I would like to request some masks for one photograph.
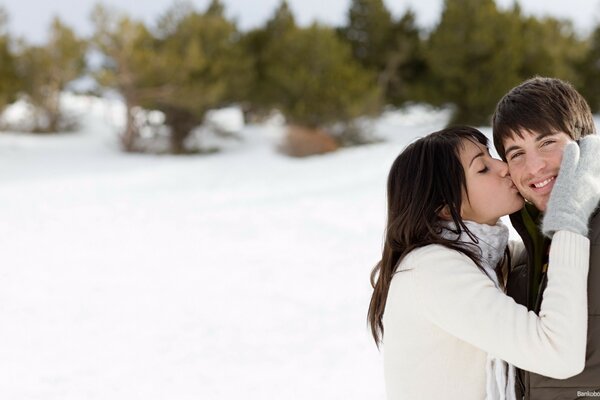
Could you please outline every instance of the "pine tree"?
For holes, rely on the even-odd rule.
[[[81,76],[85,69],[85,55],[87,48],[87,44],[84,40],[77,37],[72,29],[61,22],[59,18],[54,18],[51,25],[48,44],[40,46],[26,46],[23,50],[20,59],[23,89],[29,100],[35,106],[37,113],[37,121],[35,130],[42,132],[55,132],[62,129],[68,129],[69,121],[64,121],[60,108],[60,94],[65,89],[67,84]]]
[[[352,0],[348,13],[348,24],[342,31],[345,38],[351,45],[354,57],[361,62],[363,66],[379,71],[384,70],[389,53],[393,46],[393,33],[394,25],[391,14],[384,4],[383,0]]]
[[[600,112],[600,25],[597,25],[590,36],[587,51],[585,57],[578,66],[581,79],[581,83],[578,89],[587,100],[593,112]]]
[[[248,33],[244,40],[246,50],[254,55],[255,83],[249,97],[252,106],[261,110],[278,109],[283,112],[290,124],[303,126],[311,129],[329,127],[335,123],[341,122],[347,128],[341,140],[348,143],[362,140],[359,132],[353,129],[350,122],[358,116],[377,112],[380,104],[380,92],[377,87],[376,74],[362,66],[352,56],[352,49],[348,43],[340,39],[334,29],[316,24],[308,28],[299,28],[286,0],[283,0],[264,27]]]
[[[221,0],[211,0],[211,2],[205,12],[205,15],[210,16],[214,16],[224,18],[224,12],[225,8]]]
[[[16,99],[16,96],[21,87],[21,83],[17,71],[16,57],[11,48],[11,38],[6,28],[8,20],[8,16],[5,10],[0,7],[0,114],[4,109],[5,107]]]
[[[277,94],[267,80],[267,76],[268,63],[273,60],[268,60],[268,49],[274,45],[278,40],[297,28],[294,15],[292,13],[286,0],[282,0],[272,15],[266,22],[264,26],[252,30],[244,34],[242,38],[242,46],[248,59],[251,60],[252,68],[252,73],[251,86],[247,92],[244,104],[245,112],[260,116],[266,114],[271,111]]]
[[[498,11],[493,0],[445,0],[441,21],[430,36],[427,51],[427,61],[433,77],[429,94],[431,101],[438,104],[451,103],[456,107],[451,123],[488,124],[490,116],[499,98],[519,81],[518,69],[520,65],[516,45],[520,39],[518,35],[519,21],[512,18],[511,14]]]
[[[180,15],[170,22],[170,30],[160,32],[156,64],[156,68],[160,71],[157,81],[169,89],[161,96],[157,96],[145,102],[147,106],[159,109],[166,114],[166,122],[171,130],[171,152],[176,153],[186,152],[185,141],[192,129],[201,122],[207,110],[243,100],[247,97],[251,67],[250,60],[243,51],[237,26],[223,16],[223,7],[219,1],[213,1],[203,14],[194,11],[183,13],[172,9],[167,12],[166,16]]]
[[[291,30],[296,28],[295,18],[286,0],[282,0],[272,16],[266,23],[265,28],[272,40],[280,36]]]
[[[585,43],[578,39],[570,22],[550,17],[539,18],[522,16],[520,28],[521,65],[519,69],[519,74],[522,79],[526,79],[536,75],[557,77],[577,84],[579,79],[577,72],[577,66],[585,56]]]
[[[423,96],[420,87],[427,79],[428,68],[422,40],[420,36],[420,31],[416,24],[415,15],[412,11],[408,10],[398,21],[394,21],[392,32],[393,41],[383,69],[379,73],[378,81],[383,89],[387,103],[395,105],[401,105],[408,100],[422,100]]]
[[[271,41],[265,52],[265,83],[269,88],[268,92],[272,106],[281,110],[289,123],[311,128],[326,127],[337,122],[349,122],[358,116],[376,112],[379,104],[379,92],[375,83],[375,75],[361,66],[353,60],[350,47],[339,38],[333,29],[315,24],[308,28],[297,28],[288,30],[275,41]]]
[[[419,86],[426,77],[426,61],[423,48],[420,30],[416,25],[414,12],[409,10],[397,20],[394,19],[382,0],[353,0],[348,11],[348,20],[347,25],[339,30],[342,37],[351,45],[354,58],[360,62],[363,66],[376,72],[378,77],[378,83],[388,104],[400,105],[407,101],[420,97]]]
[[[121,143],[124,150],[130,152],[138,150],[136,144],[139,137],[139,132],[135,122],[134,108],[141,105],[146,99],[162,95],[166,89],[155,83],[157,73],[155,67],[155,40],[149,31],[143,23],[131,20],[128,16],[120,14],[113,10],[97,5],[94,10],[91,18],[94,26],[93,43],[96,47],[106,58],[104,66],[95,74],[97,79],[102,86],[116,89],[123,97],[126,108],[126,125],[125,130],[121,135]]]

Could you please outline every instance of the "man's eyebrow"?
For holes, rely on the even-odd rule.
[[[469,165],[470,168],[472,164],[476,158],[484,156],[484,154],[485,153],[482,152],[478,153],[478,154],[474,156]]]
[[[507,155],[511,152],[516,150],[520,148],[520,146],[518,145],[513,145],[511,146],[506,149],[505,150],[505,155]]]

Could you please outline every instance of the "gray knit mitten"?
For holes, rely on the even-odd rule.
[[[600,136],[592,134],[581,139],[578,146],[575,142],[566,144],[559,173],[549,199],[542,223],[542,233],[551,238],[554,233],[560,230],[565,230],[587,236],[589,218],[597,207],[600,200]]]

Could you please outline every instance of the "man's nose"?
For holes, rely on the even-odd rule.
[[[541,170],[546,166],[546,162],[544,158],[534,154],[529,156],[526,161],[526,172],[531,175],[534,175]]]

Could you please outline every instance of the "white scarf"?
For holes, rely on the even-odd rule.
[[[504,255],[508,240],[509,232],[507,227],[499,220],[494,226],[476,223],[471,221],[463,221],[472,234],[478,239],[478,243],[474,243],[472,239],[463,231],[460,236],[453,232],[455,224],[451,222],[446,224],[446,228],[442,232],[442,237],[453,240],[457,239],[466,244],[469,249],[479,250],[482,267],[498,289],[502,291],[495,269]],[[486,400],[516,400],[515,387],[515,378],[516,374],[514,366],[488,353],[486,364]]]

